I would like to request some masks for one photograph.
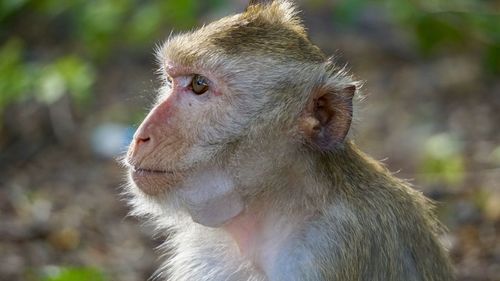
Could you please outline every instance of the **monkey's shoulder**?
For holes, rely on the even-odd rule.
[[[399,180],[395,179],[385,185],[373,185],[349,194],[349,198],[342,197],[335,200],[325,209],[321,219],[317,221],[315,227],[309,227],[307,234],[310,240],[316,239],[324,242],[324,245],[317,244],[319,252],[323,252],[326,258],[323,262],[325,266],[329,264],[339,268],[349,268],[350,263],[360,267],[355,270],[360,279],[355,280],[452,280],[451,266],[446,254],[441,245],[439,239],[442,229],[433,212],[433,204],[419,192]],[[315,231],[319,226],[328,227],[328,231]],[[331,280],[345,280],[341,278]],[[336,274],[344,274],[337,271]]]
[[[348,191],[348,194],[342,194],[334,200],[327,212],[336,217],[347,217],[353,221],[360,224],[365,229],[384,229],[402,232],[415,232],[420,227],[427,229],[430,225],[432,234],[434,230],[438,231],[437,222],[434,213],[434,202],[423,195],[423,193],[415,189],[404,181],[386,174],[383,180],[375,181],[364,185],[362,184]]]

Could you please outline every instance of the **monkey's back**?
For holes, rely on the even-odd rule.
[[[336,185],[333,189],[333,200],[323,216],[331,231],[329,236],[331,248],[324,249],[325,263],[334,266],[335,270],[324,270],[331,275],[327,280],[453,280],[452,268],[448,257],[439,241],[439,236],[443,230],[433,213],[433,203],[405,182],[395,177],[384,167],[376,161],[362,153],[354,145],[347,147],[348,156],[332,158],[328,161],[345,161],[344,157],[350,158],[349,165],[342,170],[336,169],[332,172],[337,173],[332,183]],[[345,176],[345,169],[363,174],[363,182],[354,182]],[[335,167],[340,166],[336,162]]]

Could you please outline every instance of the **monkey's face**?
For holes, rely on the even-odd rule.
[[[343,139],[350,123],[351,101],[355,88],[349,86],[350,79],[342,80],[332,72],[322,52],[308,40],[305,30],[287,1],[279,1],[268,6],[251,7],[244,13],[222,19],[192,32],[171,37],[158,52],[161,79],[166,82],[159,94],[158,101],[138,129],[128,152],[126,161],[133,184],[145,193],[154,196],[197,182],[202,187],[203,182],[209,182],[215,178],[224,185],[239,186],[256,186],[259,179],[276,172],[280,168],[278,163],[298,147],[290,148],[306,141],[320,149],[330,149]],[[211,179],[188,180],[204,174]]]
[[[127,155],[127,162],[130,166],[130,172],[131,178],[137,187],[149,195],[157,195],[181,184],[184,178],[200,167],[210,165],[211,159],[223,142],[227,142],[230,138],[231,122],[229,122],[231,110],[227,105],[227,92],[222,83],[210,73],[196,69],[176,65],[169,62],[163,62],[166,85],[161,89],[158,101],[137,130]]]
[[[291,46],[300,50],[307,41],[303,35],[283,26],[276,32],[283,35],[272,42],[266,40],[276,34],[267,35],[264,31],[274,24],[264,22],[263,26],[254,23],[259,17],[252,20],[246,18],[244,13],[215,22],[196,31],[171,37],[158,52],[161,79],[165,81],[165,86],[160,90],[158,101],[138,129],[130,146],[127,156],[131,179],[137,188],[150,195],[158,195],[181,185],[187,177],[190,177],[204,167],[221,166],[221,151],[227,151],[251,132],[255,132],[255,123],[270,125],[267,121],[255,121],[259,119],[274,119],[265,112],[273,112],[278,115],[277,110],[280,106],[291,108],[293,104],[282,104],[274,93],[283,92],[279,87],[291,85],[286,79],[289,68],[277,66]],[[239,48],[248,45],[241,41],[246,35],[240,32],[248,32],[249,39],[253,41],[251,48],[240,50],[241,54],[234,54],[232,47]],[[279,54],[255,56],[271,44],[275,44]],[[269,134],[261,135],[255,143],[263,141]],[[295,94],[286,98],[290,101],[299,96]],[[317,52],[310,56],[320,57]],[[254,35],[256,26],[260,29]],[[282,38],[289,38],[290,44]],[[312,50],[317,51],[313,47],[307,46]],[[270,107],[270,102],[276,105]]]

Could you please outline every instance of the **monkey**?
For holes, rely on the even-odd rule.
[[[453,280],[453,269],[445,249],[438,240],[443,228],[433,213],[433,203],[406,182],[397,178],[383,165],[361,151],[350,134],[355,98],[359,96],[361,83],[344,67],[339,66],[310,41],[295,4],[288,0],[251,1],[244,12],[222,18],[193,31],[170,36],[157,52],[162,84],[153,107],[136,131],[123,162],[127,168],[128,182],[126,190],[132,214],[149,220],[161,233],[168,233],[164,246],[168,254],[167,260],[156,274],[159,279],[178,281],[196,280],[235,281],[315,281],[393,280],[420,281]]]

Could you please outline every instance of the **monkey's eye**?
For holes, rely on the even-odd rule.
[[[195,74],[191,82],[191,88],[194,93],[198,95],[200,95],[204,93],[208,90],[209,87],[207,78],[198,74]]]
[[[168,85],[172,85],[173,79],[169,76],[167,74],[166,79]]]

